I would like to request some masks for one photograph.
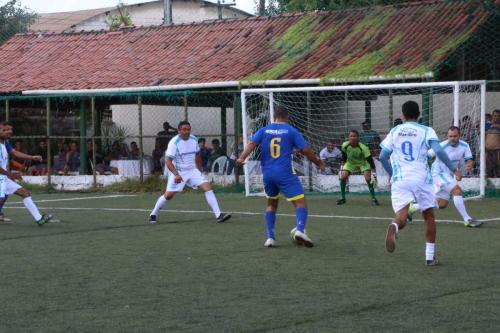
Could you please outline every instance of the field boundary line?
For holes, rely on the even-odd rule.
[[[105,195],[107,196],[103,196],[83,197],[66,198],[56,199],[49,199],[35,200],[35,203],[45,202],[49,202],[70,201],[86,200],[99,199],[117,198],[122,197],[133,197],[138,195]],[[12,205],[18,205],[23,204],[22,201],[18,201],[20,202],[11,202]],[[16,207],[9,207],[12,208],[18,208]]]
[[[87,211],[91,210],[96,211],[114,211],[145,212],[149,213],[152,209],[132,208],[98,208],[76,207],[38,207],[42,210],[50,210]],[[361,220],[380,220],[389,221],[393,219],[393,217],[381,217],[359,216],[330,215],[316,214],[309,214],[308,216],[310,217],[326,219],[338,219]],[[211,214],[214,212],[207,210],[162,210],[162,212],[169,213],[191,213],[195,214],[200,213],[207,214],[207,213]],[[230,213],[234,215],[244,215],[255,216],[260,215],[264,216],[264,212],[253,212],[235,211]],[[436,222],[445,223],[456,223],[463,224],[464,222],[460,220],[441,219],[437,219]],[[495,221],[500,221],[500,217],[495,217],[493,218],[479,219],[482,221],[488,222]],[[278,213],[277,216],[291,217],[295,217],[295,214],[282,213]],[[3,207],[9,209],[25,209],[24,205],[23,207]],[[420,219],[414,219],[413,222],[424,222]]]

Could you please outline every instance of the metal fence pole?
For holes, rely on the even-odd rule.
[[[51,184],[51,162],[52,158],[51,149],[51,122],[50,118],[51,118],[50,98],[46,98],[46,125],[47,147],[47,183],[50,188]]]
[[[221,145],[222,149],[227,153],[225,154],[231,154],[228,150],[227,143],[227,128],[226,124],[227,118],[227,110],[225,106],[222,106],[220,112],[221,119],[220,123],[221,127]]]
[[[85,102],[82,100],[80,103],[80,141],[80,168],[79,173],[82,175],[86,175],[88,170],[87,169],[87,163],[88,157],[86,143],[86,115]]]
[[[185,91],[184,96],[184,120],[187,121],[188,121],[188,101],[187,94]]]
[[[238,146],[240,129],[240,119],[241,105],[241,101],[240,97],[236,94],[234,94],[233,100],[234,122],[234,131],[235,139],[234,137],[236,147]],[[239,186],[239,174],[240,168],[235,164],[234,169],[233,167],[235,178],[235,184]],[[237,159],[240,156],[236,156]]]
[[[8,99],[6,99],[5,102],[5,107],[6,113],[5,118],[6,116],[5,120],[8,121],[9,121],[10,115],[10,103]]]
[[[143,122],[142,115],[142,97],[138,95],[138,101],[137,99],[138,107],[138,113],[139,133],[139,148],[140,152],[139,156],[140,176],[140,182],[143,183],[144,181],[144,168],[143,147],[143,127],[142,120]]]
[[[97,170],[96,161],[96,150],[95,146],[96,126],[95,127],[96,120],[95,99],[93,96],[91,99],[91,115],[92,137],[92,160],[93,186],[96,187],[97,185],[97,178],[96,174]]]

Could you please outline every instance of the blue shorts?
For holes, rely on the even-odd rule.
[[[266,195],[268,199],[277,199],[281,191],[288,201],[292,201],[300,199],[304,197],[304,191],[302,186],[298,177],[294,175],[268,175],[264,174],[263,177],[264,184],[264,188]]]

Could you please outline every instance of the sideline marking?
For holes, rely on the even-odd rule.
[[[108,196],[104,196],[84,197],[67,198],[57,199],[51,199],[39,200],[35,200],[35,204],[39,203],[40,202],[49,202],[70,201],[84,200],[101,199],[113,198],[124,197],[132,197],[137,195],[106,195]],[[11,204],[22,204],[22,200],[17,202],[11,202]],[[12,208],[19,208],[17,207],[9,207]],[[4,208],[9,208],[8,206]]]
[[[39,207],[40,210],[60,210],[87,211],[91,210],[96,211],[114,211],[145,212],[149,213],[152,209],[128,208],[95,208],[73,207]],[[393,219],[393,217],[380,217],[358,216],[327,215],[314,214],[310,214],[307,216],[311,217],[329,219],[339,219],[362,220],[384,220],[389,221]],[[171,213],[202,213],[204,214],[208,213],[212,214],[212,211],[204,210],[162,210],[162,212]],[[234,215],[264,216],[264,213],[260,212],[253,212],[233,211],[235,212],[228,212]],[[464,222],[460,220],[439,219],[435,222],[446,223],[456,223],[463,224]],[[500,221],[500,217],[481,219],[479,220],[485,222],[494,221]],[[277,216],[294,217],[296,214],[278,213]],[[25,209],[25,207],[3,207],[9,209]],[[423,222],[423,220],[418,219],[413,222]]]

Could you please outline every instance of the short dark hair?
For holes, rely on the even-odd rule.
[[[2,121],[1,123],[0,121],[0,125],[3,126],[9,126],[13,127],[12,123],[8,121]]]
[[[274,117],[277,118],[283,118],[288,116],[288,111],[284,106],[280,105],[275,105],[274,110]]]
[[[414,101],[406,101],[402,106],[402,112],[406,120],[407,119],[418,119],[420,115],[419,105]]]
[[[496,109],[491,113],[494,114],[500,113],[500,109]]]
[[[349,134],[351,133],[355,133],[359,138],[359,132],[357,130],[353,129],[352,128],[349,132]]]
[[[198,141],[198,143],[202,143],[200,142],[206,143],[206,139],[204,138],[199,138]]]
[[[189,125],[191,127],[190,123],[186,120],[182,120],[184,121],[180,121],[177,127],[179,130],[182,126],[186,125]]]
[[[401,118],[398,118],[394,120],[393,125],[394,127],[399,125],[403,123],[402,122]]]
[[[455,126],[450,126],[448,129],[448,131],[458,131],[459,134],[461,132],[459,127]]]
[[[212,144],[216,144],[220,145],[220,141],[218,139],[214,139],[210,142],[212,142]]]

